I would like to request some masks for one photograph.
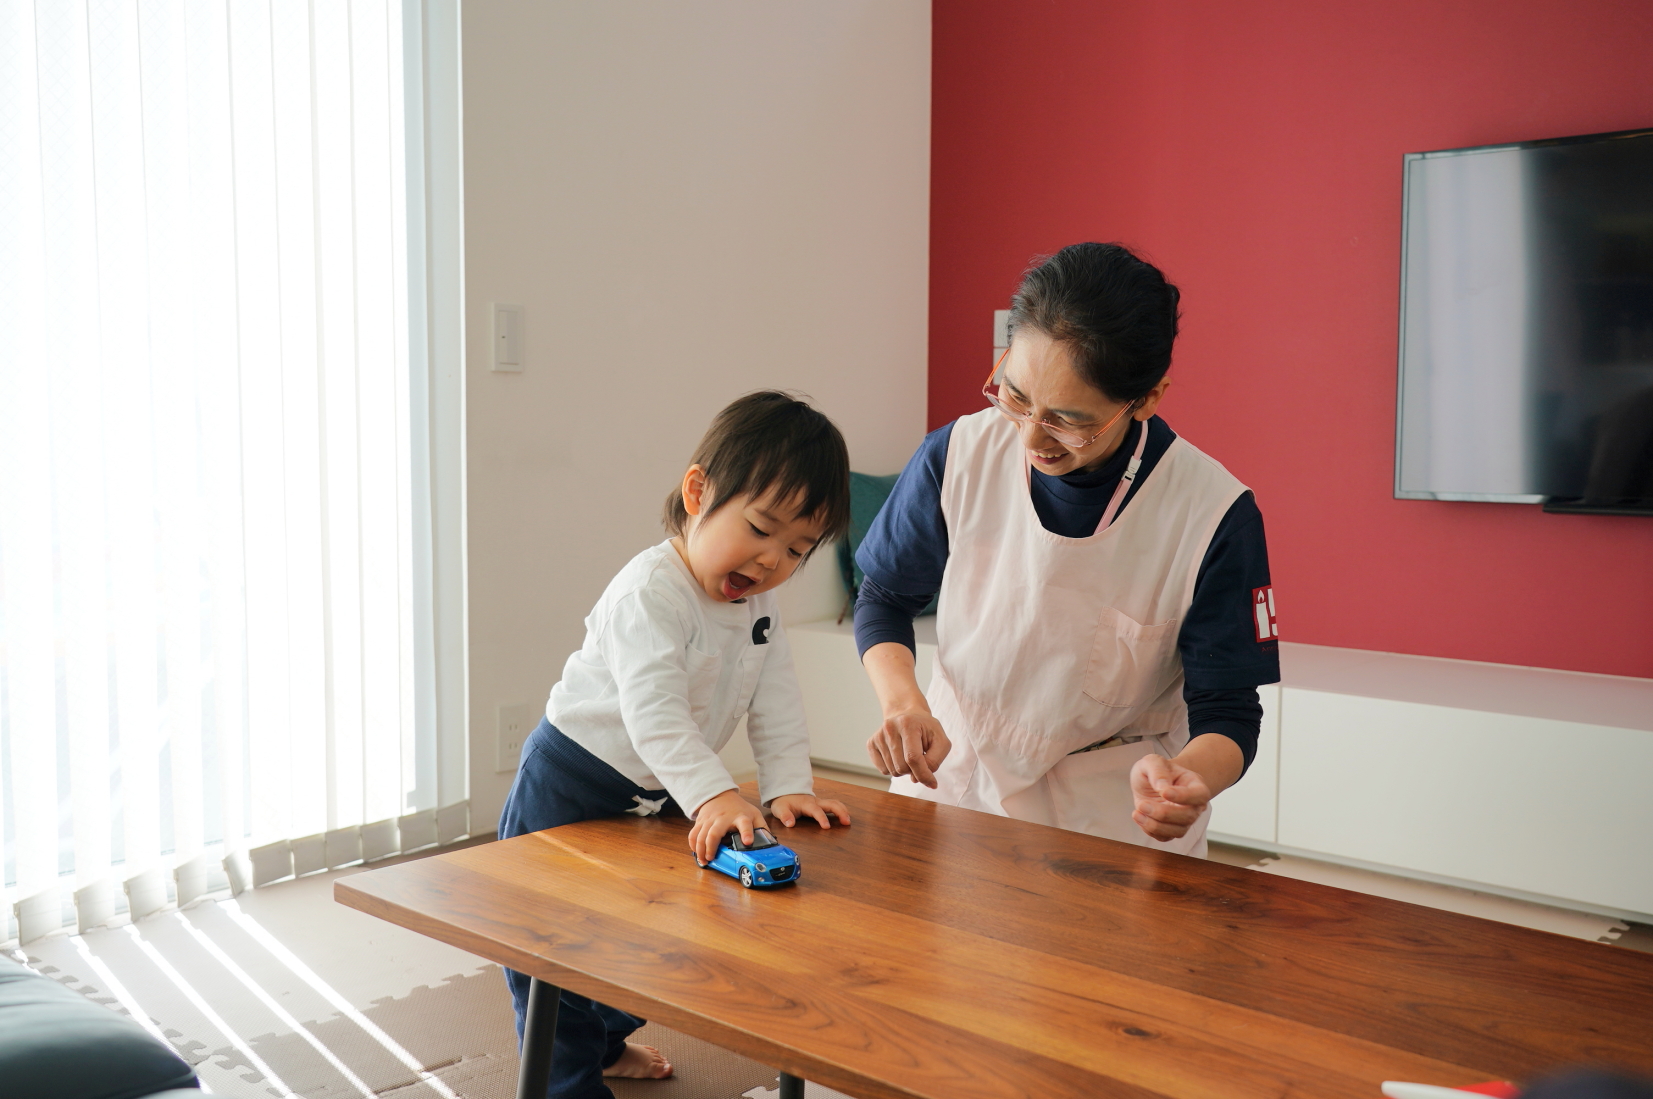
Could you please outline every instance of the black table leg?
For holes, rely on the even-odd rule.
[[[804,1099],[805,1092],[803,1079],[783,1072],[780,1074],[779,1099]]]
[[[544,1099],[548,1086],[552,1061],[553,1044],[560,998],[560,989],[533,977],[530,984],[520,1056],[517,1099]]]

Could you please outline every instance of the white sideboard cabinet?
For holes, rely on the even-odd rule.
[[[843,623],[828,620],[787,627],[810,730],[812,759],[820,765],[875,775],[865,744],[881,725],[881,712],[875,692],[860,665],[851,622],[847,616]],[[919,685],[927,687],[933,670],[936,640],[934,615],[915,620],[916,670]]]
[[[1653,680],[1281,643],[1283,681],[1263,733],[1277,745],[1275,776],[1258,775],[1262,755],[1244,782],[1215,800],[1211,828],[1217,838],[1481,888],[1646,921],[1653,918]],[[1275,809],[1268,813],[1264,790],[1272,785]]]
[[[1212,803],[1211,835],[1222,841],[1335,861],[1653,923],[1653,681],[1282,642],[1283,683],[1260,689],[1264,718],[1257,759],[1243,780]],[[813,757],[826,766],[872,772],[864,744],[880,723],[878,703],[858,663],[851,624],[828,620],[789,627],[789,633],[811,730]],[[928,684],[935,654],[934,617],[917,620],[919,680]]]

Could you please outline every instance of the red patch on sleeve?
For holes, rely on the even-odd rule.
[[[1253,589],[1253,611],[1256,639],[1259,643],[1275,639],[1279,637],[1272,585]]]

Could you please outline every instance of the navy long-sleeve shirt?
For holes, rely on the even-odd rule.
[[[1183,665],[1191,737],[1215,732],[1236,741],[1248,768],[1256,754],[1262,711],[1256,687],[1280,680],[1277,641],[1258,638],[1252,593],[1270,584],[1263,520],[1251,492],[1240,495],[1220,522],[1197,575],[1192,603],[1179,631],[1178,645]],[[908,463],[857,552],[856,560],[865,576],[856,602],[855,629],[859,651],[890,640],[914,648],[913,620],[939,590],[949,554],[948,534],[939,497],[952,423],[929,434]],[[1134,424],[1114,454],[1097,469],[1054,477],[1032,470],[1029,489],[1036,512],[1046,530],[1067,537],[1087,537],[1095,531],[1144,429],[1149,432],[1140,469],[1121,506],[1122,514],[1177,436],[1158,416]]]

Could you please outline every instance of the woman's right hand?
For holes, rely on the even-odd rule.
[[[882,774],[889,776],[911,775],[912,779],[932,789],[937,787],[934,772],[950,752],[951,744],[940,722],[930,712],[913,710],[893,713],[886,716],[878,732],[868,741],[867,748],[872,761]]]
[[[917,682],[914,650],[899,642],[882,642],[868,648],[862,655],[862,662],[878,697],[884,717],[880,729],[867,743],[869,755],[881,773],[888,776],[910,775],[914,780],[932,789],[937,785],[934,772],[950,752],[950,742],[939,721],[935,719]]]

